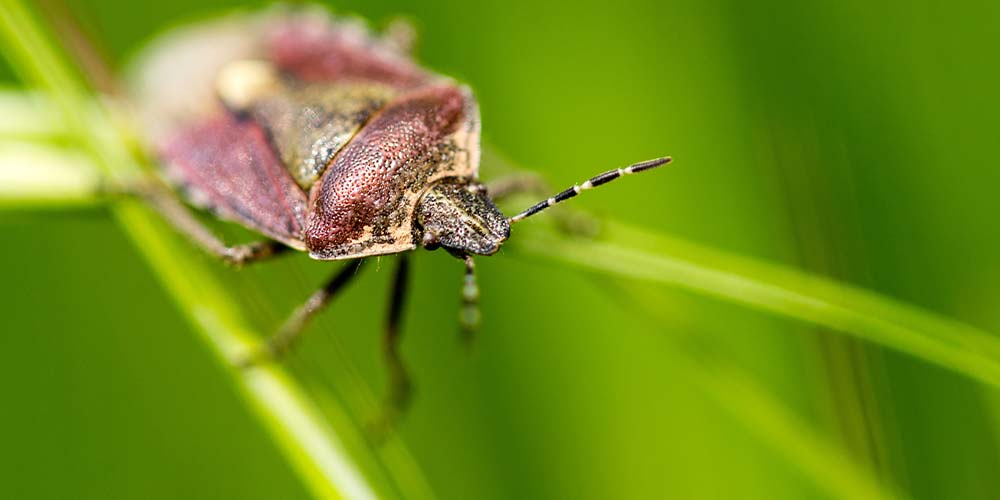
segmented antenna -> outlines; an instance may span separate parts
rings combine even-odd
[[[538,213],[556,204],[576,196],[582,191],[597,187],[612,181],[622,176],[637,173],[655,168],[671,162],[671,157],[663,157],[634,164],[627,167],[608,171],[595,176],[580,185],[575,185],[545,200],[541,201],[518,214],[508,219],[509,223],[513,224]]]

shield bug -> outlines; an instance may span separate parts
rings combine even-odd
[[[167,176],[192,203],[265,236],[265,241],[228,247],[193,217],[170,193],[153,190],[149,197],[171,223],[212,254],[240,266],[290,249],[307,252],[316,260],[351,260],[295,311],[267,343],[260,356],[275,358],[287,349],[308,322],[356,274],[365,258],[399,253],[384,346],[390,372],[389,409],[399,409],[407,402],[410,385],[398,353],[400,316],[407,282],[408,252],[417,248],[442,249],[465,263],[461,327],[472,330],[478,322],[474,256],[495,254],[511,234],[511,226],[556,204],[625,175],[652,169],[671,161],[660,158],[601,173],[507,218],[494,202],[528,185],[510,180],[491,187],[478,180],[480,123],[476,99],[466,86],[416,65],[408,54],[407,30],[392,30],[377,37],[363,25],[313,11],[302,14],[274,13],[229,20],[174,36],[154,49],[141,73],[138,100],[146,108],[151,140]]]

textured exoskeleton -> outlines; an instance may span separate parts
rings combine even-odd
[[[479,116],[474,96],[466,87],[417,67],[409,58],[356,24],[340,24],[313,16],[277,19],[265,24],[263,45],[258,52],[220,65],[215,86],[219,99],[212,112],[195,118],[160,138],[158,144],[170,178],[185,188],[193,202],[318,259],[343,259],[403,252],[422,244],[436,243],[461,253],[493,253],[510,233],[507,221],[478,186]],[[435,224],[434,208],[425,207],[417,218],[418,206],[427,192],[434,192],[434,206],[443,209],[441,195],[465,212],[483,216],[470,227]],[[466,192],[456,192],[453,186],[465,186]],[[436,188],[443,181],[448,187]]]
[[[181,230],[206,249],[237,265],[263,258],[289,246],[322,260],[354,259],[292,314],[268,344],[267,355],[274,356],[285,350],[304,326],[359,269],[363,257],[405,252],[419,246],[445,249],[465,262],[462,326],[468,332],[478,323],[477,292],[472,255],[493,255],[510,235],[510,225],[580,193],[625,175],[650,169],[670,161],[667,157],[605,172],[542,201],[507,219],[497,208],[478,179],[480,121],[476,100],[467,87],[417,66],[404,50],[407,41],[388,36],[378,37],[358,22],[332,19],[322,11],[274,12],[257,15],[242,15],[180,30],[161,38],[143,55],[144,64],[133,77],[135,97],[150,147],[160,156],[166,173],[193,203],[277,241],[227,247],[169,196],[150,194],[149,199]],[[398,353],[400,315],[409,266],[404,254],[395,274],[385,346],[391,384],[389,407],[397,412],[407,401],[409,382]]]

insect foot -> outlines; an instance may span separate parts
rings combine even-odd
[[[247,263],[263,259],[276,254],[281,251],[281,247],[275,245],[271,242],[264,241],[241,245],[227,248],[221,257],[225,263],[235,267],[241,267]]]
[[[369,440],[376,445],[384,444],[393,434],[394,430],[407,411],[413,397],[414,389],[408,378],[405,376],[397,380],[390,380],[390,393],[383,403],[378,416],[367,423],[366,432]]]
[[[265,348],[255,347],[249,352],[243,354],[236,358],[234,364],[237,368],[246,369],[256,367],[275,360],[275,356],[269,349]]]

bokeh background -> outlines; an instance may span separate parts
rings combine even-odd
[[[671,153],[675,165],[574,200],[577,208],[659,232],[853,283],[994,332],[1000,332],[1000,172],[996,162],[1000,127],[999,3],[992,2],[596,1],[408,2],[344,0],[332,6],[383,25],[396,15],[406,15],[419,28],[419,60],[471,84],[480,99],[486,138],[494,150],[561,187],[622,163]],[[404,354],[419,387],[415,404],[398,431],[435,496],[444,499],[834,498],[840,469],[812,475],[788,448],[835,454],[899,495],[925,499],[1000,499],[1000,397],[995,389],[913,358],[815,327],[670,289],[611,280],[519,252],[515,241],[509,250],[479,263],[484,326],[471,354],[458,344],[456,320],[462,265],[441,252],[415,254],[412,300],[406,308]],[[0,497],[133,499],[308,498],[307,491],[237,396],[227,378],[106,211],[0,212]],[[368,391],[383,391],[379,338],[393,260],[383,258],[321,317],[288,364],[309,386],[325,388],[363,421],[370,412]],[[240,2],[74,0],[69,7],[119,66],[155,32]],[[239,271],[213,266],[262,331],[270,330],[336,266],[296,257]],[[792,422],[761,433],[756,397],[735,413],[703,390],[720,373],[734,374],[792,417]]]

